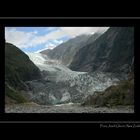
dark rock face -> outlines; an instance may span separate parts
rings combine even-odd
[[[89,43],[95,41],[101,34],[99,33],[97,33],[91,36],[92,35],[81,35],[67,41],[68,42],[63,43],[52,50],[47,50],[40,52],[43,54],[47,54],[48,57],[52,59],[58,60],[59,61],[64,65],[69,66],[70,64],[73,60],[73,58],[78,50],[82,48],[83,48],[84,45],[89,44]]]
[[[132,27],[110,27],[107,31],[92,43],[89,44],[84,46],[84,47],[77,52],[70,66],[71,69],[73,70],[80,71],[84,71],[91,72],[97,70],[103,71],[106,72],[123,72],[128,73],[130,69],[131,64],[133,60],[134,54],[134,28]]]

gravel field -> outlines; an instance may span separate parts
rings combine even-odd
[[[78,104],[66,104],[60,105],[48,106],[44,105],[28,104],[21,104],[17,105],[9,105],[5,107],[5,112],[8,113],[134,113],[134,107],[132,106],[119,106],[110,108],[106,107],[93,107],[89,106],[83,107]]]

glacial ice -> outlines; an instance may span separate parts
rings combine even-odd
[[[42,85],[42,89],[41,88],[38,90],[42,90],[39,93],[36,93],[36,98],[40,98],[37,96],[42,96],[38,94],[41,93],[49,94],[49,97],[44,99],[46,100],[46,99],[54,103],[58,103],[58,101],[62,103],[64,103],[68,101],[77,102],[87,97],[88,95],[93,94],[94,94],[95,91],[102,91],[104,90],[111,85],[116,83],[119,82],[119,79],[115,77],[115,75],[108,73],[99,72],[96,71],[92,73],[82,72],[73,71],[63,65],[59,62],[55,60],[50,60],[46,55],[45,57],[40,53],[29,53],[28,55],[32,62],[33,60],[34,64],[38,66],[41,71],[45,71],[47,73],[45,78],[45,76],[44,75],[44,80],[51,80],[50,87],[49,86],[47,82],[47,85],[45,85],[40,84],[41,87]],[[43,88],[46,88],[45,91]],[[44,101],[43,101],[43,102],[47,103]]]

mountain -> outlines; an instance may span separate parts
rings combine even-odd
[[[83,40],[83,36],[76,37],[58,46],[52,50],[48,52],[45,51],[37,54],[28,54],[30,58],[39,68],[42,72],[43,78],[40,80],[31,81],[27,82],[27,83],[31,90],[30,92],[31,96],[31,100],[37,103],[42,104],[54,104],[71,102],[75,103],[79,103],[83,102],[86,98],[95,97],[96,92],[100,92],[104,94],[104,90],[112,85],[119,88],[123,88],[128,85],[119,86],[120,79],[121,80],[127,79],[125,74],[122,75],[121,72],[129,72],[130,68],[133,67],[134,60],[133,53],[133,28],[119,27],[114,27],[109,29],[105,33],[101,35],[96,34],[92,35],[86,39],[84,43],[79,47],[76,42],[80,42],[79,39]],[[72,64],[69,60],[70,68],[75,61],[77,64],[77,68],[75,72],[63,65],[69,57],[70,60],[71,58]],[[110,96],[114,98],[114,94],[113,90],[109,91]],[[127,90],[126,87],[123,91],[127,99]],[[120,94],[120,96],[116,96],[116,99],[112,99],[117,101],[120,97],[124,96]],[[93,65],[97,65],[95,69],[91,69]],[[63,60],[63,64],[59,61]],[[78,72],[82,70],[86,72]],[[75,55],[71,56],[73,52]],[[104,95],[103,97],[101,100],[104,100]],[[69,65],[66,62],[65,65]],[[49,54],[51,51],[51,55]],[[76,51],[72,50],[75,49]]]
[[[117,73],[126,73],[130,72],[131,67],[133,67],[132,62],[133,64],[134,56],[134,28],[132,27],[110,27],[108,30],[93,42],[90,42],[92,43],[86,45],[76,53],[74,57],[72,62],[69,67],[73,70],[77,71],[92,72],[97,70],[98,71],[110,72]]]
[[[101,34],[102,33],[96,33],[93,35],[81,35],[76,37],[69,40],[64,43],[61,44],[52,50],[46,50],[41,52],[42,54],[46,54],[49,58],[60,61],[63,65],[69,66],[73,60],[73,58],[78,50],[82,48],[85,45],[96,40]]]
[[[133,105],[134,101],[134,34],[134,29],[131,27],[110,27],[105,33],[101,34],[95,34],[88,36],[86,35],[78,36],[58,46],[52,50],[46,50],[39,53],[31,53],[25,54],[15,46],[6,42],[5,47],[5,82],[6,102],[14,102],[19,103],[28,101],[32,101],[39,104],[48,105],[52,105],[72,102],[73,103],[85,105],[110,106],[115,105]],[[67,68],[68,65],[71,69]]]
[[[25,81],[30,81],[32,80],[41,78],[40,70],[38,68],[29,58],[27,55],[15,46],[9,43],[5,43],[5,88],[6,94],[7,96],[16,100],[16,99],[18,100],[20,98],[16,97],[21,95],[17,94],[21,91],[19,90],[27,90],[28,87],[27,86],[25,83]]]

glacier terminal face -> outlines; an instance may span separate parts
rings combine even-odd
[[[68,103],[72,102],[75,103],[79,103],[83,101],[88,95],[92,95],[96,91],[102,91],[104,90],[111,85],[116,84],[120,81],[119,80],[116,76],[111,73],[105,73],[97,71],[93,72],[94,73],[81,72],[73,71],[68,68],[60,63],[59,61],[49,59],[47,56],[40,53],[28,53],[28,55],[31,61],[33,61],[36,66],[42,71],[42,79],[27,82],[28,84],[31,88],[34,96],[33,95],[32,101],[34,101],[41,104],[57,104]]]

